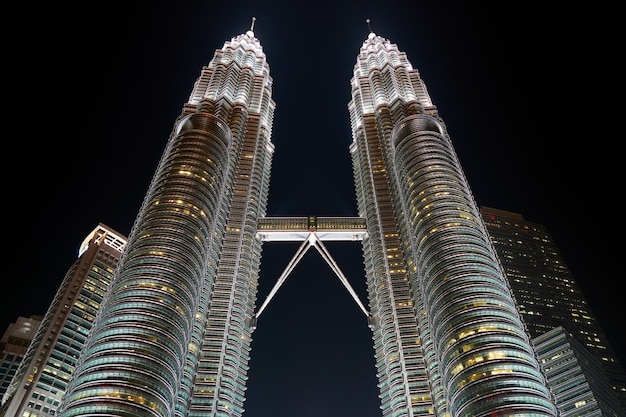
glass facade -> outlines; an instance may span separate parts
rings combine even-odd
[[[520,214],[487,207],[481,207],[481,214],[486,225],[491,239],[498,254],[513,292],[520,312],[524,318],[529,333],[532,338],[540,337],[558,327],[562,327],[571,333],[572,337],[594,356],[609,378],[612,387],[617,397],[626,405],[626,374],[614,351],[590,307],[584,295],[569,269],[550,233],[543,225],[525,220]]]
[[[42,316],[32,316],[28,318],[19,316],[16,322],[10,324],[0,340],[0,395],[4,396],[22,361],[27,350],[41,323]],[[2,409],[0,409],[0,415],[2,415]]]
[[[624,417],[626,414],[612,388],[609,380],[602,368],[602,362],[598,361],[589,350],[584,347],[569,333],[562,326],[558,326],[553,329],[533,339],[533,343],[555,398],[555,401],[561,417]]]
[[[56,415],[62,397],[66,391],[68,382],[74,370],[104,296],[111,282],[113,275],[126,243],[126,238],[110,228],[100,224],[83,241],[78,252],[78,258],[67,272],[30,344],[22,361],[3,398],[3,409],[6,416],[31,417]]]

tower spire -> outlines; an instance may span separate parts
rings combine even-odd
[[[366,18],[366,22],[368,26],[368,29],[369,33],[372,33],[370,22],[370,21],[369,17],[367,20]]]
[[[250,31],[254,32],[252,31],[254,31],[254,26],[256,18],[257,17],[252,17],[252,21],[250,29]]]

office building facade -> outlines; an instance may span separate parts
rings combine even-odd
[[[107,226],[99,224],[86,237],[80,245],[77,258],[66,274],[25,353],[21,362],[3,397],[0,415],[10,417],[18,416],[24,417],[55,416],[58,408],[76,364],[103,297],[107,291],[114,271],[121,256],[126,243],[126,237]]]
[[[559,325],[551,330],[532,339],[536,351],[554,397],[560,417],[625,417],[626,413],[613,389],[600,361],[586,348],[575,339],[572,334]]]
[[[266,210],[271,162],[274,150],[271,135],[274,107],[268,61],[252,29],[227,41],[201,73],[173,129],[130,235],[126,247],[59,409],[61,417],[108,415],[129,416],[243,416],[252,335],[256,317],[256,295],[263,235],[258,229]],[[447,133],[422,81],[404,53],[389,41],[371,32],[359,51],[352,81],[352,100],[347,104],[354,138],[349,150],[352,156],[359,215],[358,221],[332,221],[328,224],[366,224],[367,233],[357,232],[363,246],[369,302],[369,322],[373,338],[383,417],[412,416],[468,417],[500,415],[556,416],[556,410],[519,312]],[[314,220],[303,236],[317,236],[318,223]]]
[[[15,322],[10,324],[0,339],[0,398],[4,395],[8,388],[10,383],[15,375],[19,366],[23,359],[28,347],[33,339],[42,320],[42,316],[33,316],[29,317],[19,317]]]
[[[626,373],[580,288],[547,228],[543,225],[528,221],[520,214],[488,207],[481,207],[481,213],[492,241],[501,261],[512,289],[520,312],[524,318],[528,331],[532,338],[540,337],[558,327],[562,327],[580,344],[594,356],[607,375],[617,398],[621,400],[626,410]]]

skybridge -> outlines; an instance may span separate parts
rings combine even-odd
[[[256,328],[256,321],[266,307],[290,274],[309,249],[313,247],[317,250],[333,271],[369,320],[370,314],[367,310],[331,255],[323,243],[325,241],[362,241],[367,234],[365,219],[360,217],[325,217],[310,216],[306,217],[265,217],[258,220],[257,238],[264,242],[293,241],[302,243],[290,261],[254,317],[252,326]]]

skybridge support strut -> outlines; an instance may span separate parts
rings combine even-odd
[[[352,297],[365,316],[370,320],[371,316],[365,307],[324,244],[317,234],[313,226],[304,238],[302,234],[298,234],[297,238],[291,239],[282,238],[281,240],[304,240],[280,276],[272,289],[254,317],[252,318],[251,327],[256,327],[257,320],[295,267],[311,247],[315,247],[322,257],[328,264]],[[353,237],[349,240],[357,240]],[[333,239],[337,241],[342,239]]]
[[[298,263],[310,247],[308,240],[305,240],[300,246],[297,251],[294,255],[285,269],[282,273],[266,299],[259,309],[255,316],[258,320],[258,318],[282,285],[285,281],[288,276],[293,270]]]

